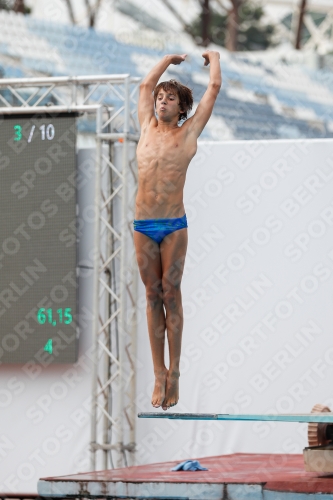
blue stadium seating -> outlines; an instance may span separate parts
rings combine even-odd
[[[232,56],[221,49],[221,58],[223,77],[223,86],[214,109],[214,116],[228,131],[228,138],[241,139],[263,139],[333,137],[333,73],[326,70],[311,71],[303,68],[283,65],[273,67],[262,61],[251,62],[244,54],[236,54]],[[143,76],[146,71],[145,65],[135,64],[139,56],[150,62],[164,54],[150,48],[121,43],[110,33],[97,32],[93,29],[61,24],[6,12],[0,10],[0,75],[11,78],[38,75],[88,75],[128,73],[134,76]],[[198,75],[207,76],[207,69],[203,69],[200,56],[194,55],[198,50],[194,47],[188,64],[177,67],[170,67],[168,73],[174,78],[178,78],[193,89],[196,104],[206,90],[206,86],[198,82]],[[201,138],[219,140],[225,138],[214,131],[214,127],[207,126]],[[308,112],[316,119],[303,118],[299,113],[299,108]],[[174,44],[167,49],[183,53],[184,49]]]

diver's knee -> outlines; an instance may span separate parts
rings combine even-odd
[[[178,309],[178,308],[181,303],[181,299],[180,286],[177,287],[169,285],[167,288],[163,289],[163,301],[164,305],[168,310],[172,311]]]
[[[155,308],[160,306],[163,298],[161,280],[158,280],[160,281],[146,286],[146,292],[147,306],[148,304],[150,308]]]

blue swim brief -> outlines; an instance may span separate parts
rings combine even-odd
[[[155,241],[156,243],[160,244],[164,238],[166,236],[180,229],[188,227],[187,222],[186,213],[183,217],[177,218],[169,218],[134,220],[134,230],[140,232],[144,234]]]

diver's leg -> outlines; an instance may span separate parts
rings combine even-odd
[[[146,289],[147,308],[146,310],[149,336],[155,377],[155,384],[151,402],[154,407],[160,407],[165,397],[165,391],[167,372],[164,358],[165,336],[166,323],[163,305],[162,286],[162,267],[161,262],[160,247],[154,240],[139,232],[134,231],[134,241],[137,260],[141,277]]]
[[[183,325],[183,314],[181,290],[181,282],[184,266],[187,247],[187,228],[183,228],[172,233],[165,237],[160,246],[161,254],[163,301],[166,313],[166,323],[169,352],[169,368],[167,378],[166,391],[166,395],[162,405],[163,409],[173,406],[178,402],[179,394],[179,380],[180,372],[179,368]]]

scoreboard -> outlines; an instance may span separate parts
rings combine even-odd
[[[0,116],[0,330],[0,363],[38,364],[44,367],[54,363],[75,363],[77,356],[77,245],[68,243],[62,235],[70,228],[75,231],[76,217],[76,132],[75,114],[60,115],[20,115]]]

